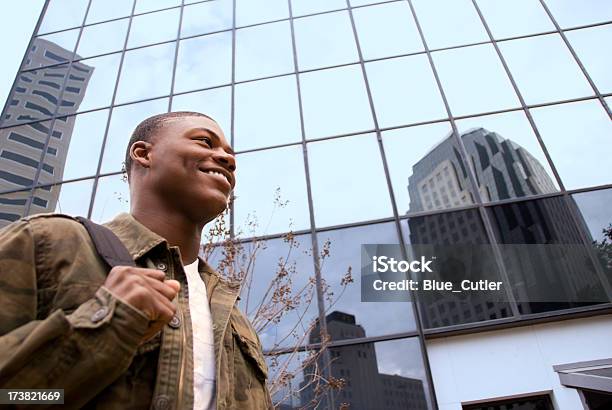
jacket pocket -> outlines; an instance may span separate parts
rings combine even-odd
[[[266,363],[255,334],[249,329],[244,329],[240,326],[235,326],[232,322],[232,330],[234,338],[245,361],[251,365],[256,375],[261,381],[265,381],[268,377],[268,369]]]

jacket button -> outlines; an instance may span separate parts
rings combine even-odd
[[[163,395],[159,395],[154,401],[154,409],[157,410],[166,410],[170,408],[170,402],[168,396]]]
[[[105,318],[109,311],[108,307],[104,306],[97,310],[91,317],[91,321],[95,323]]]
[[[177,329],[180,327],[181,323],[181,319],[176,315],[174,315],[168,324],[172,328]]]
[[[165,272],[167,269],[167,265],[163,262],[158,262],[156,266],[157,269]]]

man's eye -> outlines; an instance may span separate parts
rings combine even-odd
[[[204,142],[208,145],[212,147],[212,140],[208,137],[200,137],[202,138],[198,138],[198,140]]]

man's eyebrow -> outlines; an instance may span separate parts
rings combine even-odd
[[[217,134],[213,131],[207,128],[202,127],[198,127],[193,129],[192,132],[197,132],[195,131],[203,132],[207,133],[211,135],[219,141],[221,141],[221,139],[218,134]],[[230,154],[234,156],[235,156],[235,152],[229,145],[225,147],[224,146],[224,150]]]

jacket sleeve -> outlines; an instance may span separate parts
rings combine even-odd
[[[148,326],[148,319],[136,309],[118,299],[105,287],[100,287],[93,298],[80,305],[70,315],[59,309],[45,317],[38,317],[37,299],[37,269],[44,263],[45,249],[36,249],[37,244],[30,221],[21,219],[0,231],[0,366],[0,388],[53,388],[64,389],[66,407],[77,408],[82,406],[127,370],[136,352],[137,347]]]

